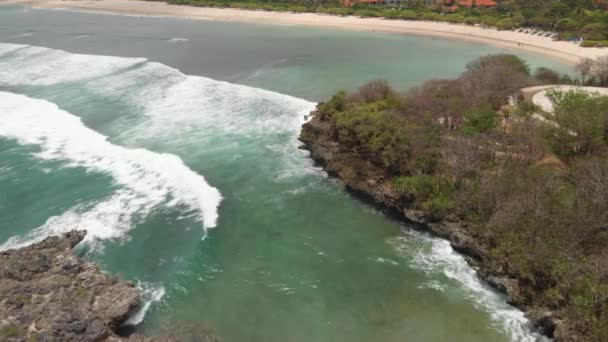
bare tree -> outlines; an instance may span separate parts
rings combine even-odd
[[[442,143],[443,147],[442,151],[444,159],[451,168],[456,182],[460,181],[461,179],[474,172],[480,170],[484,161],[489,158],[488,152],[481,147],[481,142],[475,139],[468,138],[457,135],[444,137]]]
[[[595,158],[586,159],[579,162],[573,167],[572,177],[577,186],[577,192],[581,197],[586,199],[595,205],[602,217],[600,223],[603,225],[608,224],[608,164],[603,157],[593,157]]]
[[[606,56],[599,57],[595,60],[594,64],[593,71],[594,74],[597,78],[599,82],[599,85],[603,87],[608,87],[608,55]]]
[[[361,87],[355,92],[350,95],[349,98],[350,101],[359,102],[365,102],[369,103],[386,99],[391,96],[396,96],[395,92],[391,88],[386,80],[375,80],[369,82]]]
[[[579,61],[579,63],[575,66],[575,70],[580,74],[581,79],[581,83],[584,84],[586,81],[588,76],[590,76],[594,65],[595,63],[592,59],[588,58],[584,58]]]

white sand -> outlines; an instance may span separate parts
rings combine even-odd
[[[434,36],[444,38],[453,38],[481,42],[501,47],[514,48],[548,55],[570,63],[576,63],[582,58],[594,58],[604,55],[608,55],[608,49],[596,48],[583,48],[573,43],[561,41],[554,41],[550,38],[511,31],[500,31],[493,29],[463,25],[437,22],[392,20],[373,18],[344,17],[310,13],[292,13],[197,7],[174,5],[158,2],[149,2],[138,0],[99,0],[95,1],[81,0],[0,0],[0,4],[19,3],[39,8],[72,9],[94,11],[103,11],[126,14],[174,16],[208,20],[244,22],[283,25],[292,25],[362,31],[373,31],[400,34],[413,34]]]

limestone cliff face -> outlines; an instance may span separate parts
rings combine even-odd
[[[72,248],[84,238],[86,232],[74,231],[58,237],[50,237],[41,242],[20,249],[0,252],[0,341],[98,341],[117,338],[114,332],[126,319],[131,311],[140,304],[140,292],[129,282],[125,282],[100,271],[96,265],[86,261],[72,253]]]

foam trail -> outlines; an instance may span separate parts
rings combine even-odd
[[[406,230],[405,235],[393,238],[388,241],[399,253],[408,258],[413,255],[412,266],[426,273],[429,278],[428,287],[441,291],[445,286],[446,277],[460,284],[465,291],[467,296],[472,300],[477,307],[489,313],[491,319],[504,331],[510,336],[513,341],[528,342],[548,341],[545,337],[531,331],[531,325],[523,312],[506,303],[505,298],[484,284],[477,275],[476,271],[469,266],[462,255],[455,252],[447,240],[435,238],[413,230]]]
[[[0,136],[16,140],[21,144],[40,146],[41,151],[34,155],[40,159],[64,161],[68,167],[83,167],[89,171],[109,174],[120,188],[110,197],[98,203],[83,205],[72,209],[59,216],[49,218],[45,224],[24,237],[12,237],[0,249],[13,248],[39,240],[52,233],[57,233],[69,229],[85,229],[89,231],[85,240],[115,238],[123,235],[131,228],[134,220],[146,216],[157,206],[171,207],[190,210],[202,221],[204,229],[214,227],[218,217],[217,208],[221,200],[219,191],[206,183],[204,178],[187,167],[179,157],[171,154],[158,154],[145,149],[130,149],[110,143],[106,137],[86,127],[79,118],[60,109],[52,103],[6,92],[0,92]]]
[[[128,68],[147,61],[143,58],[126,58],[103,56],[93,56],[78,54],[72,54],[64,51],[46,48],[12,44],[0,44],[0,55],[5,50],[13,53],[9,56],[0,60],[0,84],[12,86],[21,85],[47,85],[84,80],[108,75],[120,70]]]
[[[161,286],[151,284],[142,282],[138,282],[137,288],[141,290],[142,294],[142,299],[143,305],[128,318],[123,324],[125,326],[135,326],[141,323],[144,318],[146,313],[152,304],[160,301],[163,297],[165,293],[165,289]]]

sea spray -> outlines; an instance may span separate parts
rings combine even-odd
[[[141,290],[142,296],[142,303],[138,309],[122,324],[125,326],[136,326],[142,322],[151,304],[159,302],[165,294],[165,289],[161,286],[157,284],[153,284],[145,282],[137,281],[136,287]]]

